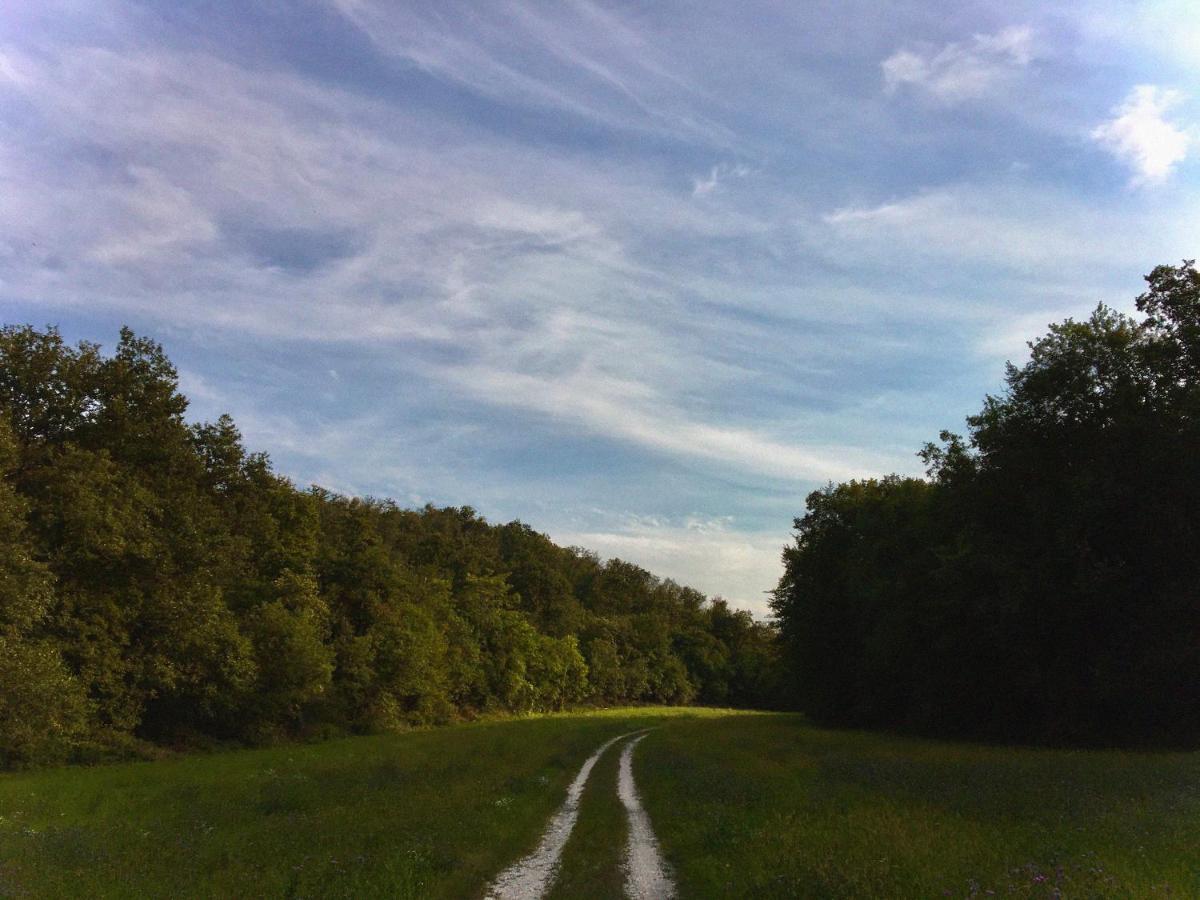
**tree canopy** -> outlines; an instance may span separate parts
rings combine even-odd
[[[339,496],[316,487],[303,491],[273,471],[267,455],[248,451],[232,419],[190,424],[175,370],[159,345],[124,329],[111,356],[90,342],[70,347],[55,329],[7,326],[0,336],[0,766],[96,757],[153,747],[389,729],[494,711],[554,710],[575,703],[690,702],[761,705],[772,701],[776,668],[772,629],[739,611],[621,560],[602,561],[580,548],[562,548],[521,522],[492,526],[469,507],[404,509],[387,500]]]
[[[824,721],[1007,740],[1050,742],[1195,742],[1200,736],[1200,496],[1200,272],[1187,261],[1153,270],[1134,319],[1101,305],[1086,321],[1065,321],[1031,344],[1028,362],[1007,368],[1004,393],[986,398],[980,413],[969,418],[966,438],[947,432],[923,450],[928,479],[893,477],[831,485],[810,495],[773,601],[791,670],[792,700]]]

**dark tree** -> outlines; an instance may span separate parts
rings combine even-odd
[[[1139,298],[1140,322],[1101,306],[1085,322],[1066,321],[1032,344],[1028,363],[1007,368],[1005,393],[987,398],[980,413],[968,419],[968,439],[943,432],[942,444],[925,447],[930,482],[894,479],[842,485],[811,495],[774,602],[796,678],[793,695],[804,708],[829,721],[1008,739],[1059,742],[1192,741],[1200,737],[1200,560],[1195,553],[1200,518],[1200,273],[1187,261],[1179,267],[1159,267],[1147,278],[1151,289]]]

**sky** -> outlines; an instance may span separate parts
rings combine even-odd
[[[804,496],[831,481],[923,470],[915,451],[945,428],[957,431],[1050,322],[1087,315],[1100,301],[1128,311],[1151,267],[1200,254],[1200,9],[1192,0],[1088,2],[833,0],[829,2],[384,2],[380,0],[132,3],[10,0],[0,6],[0,317],[112,346],[123,323],[160,341],[177,366],[194,421],[232,414],[251,449],[269,451],[277,470],[297,482],[414,505],[470,505],[494,522],[520,519],[559,542],[626,559],[763,616]]]

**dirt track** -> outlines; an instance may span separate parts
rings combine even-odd
[[[618,795],[626,810],[629,826],[629,835],[625,860],[625,891],[628,896],[637,900],[665,900],[674,896],[674,886],[662,857],[648,817],[639,799],[632,773],[632,753],[638,742],[645,738],[647,732],[632,732],[606,741],[584,762],[568,789],[564,803],[551,818],[537,848],[497,876],[486,894],[488,900],[540,900],[552,885],[562,853],[578,818],[580,799],[592,770],[605,751],[616,742],[633,737],[623,748],[619,766]]]

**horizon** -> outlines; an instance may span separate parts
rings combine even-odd
[[[1184,2],[1092,3],[1048,13],[1035,3],[855,4],[804,10],[579,3],[447,8],[336,0],[245,10],[234,4],[18,4],[0,12],[1,301],[5,322],[56,323],[65,338],[114,345],[122,323],[160,342],[178,368],[191,419],[231,414],[250,449],[269,453],[280,475],[349,495],[388,497],[405,506],[471,506],[492,522],[519,519],[557,542],[624,559],[762,616],[805,494],[833,480],[922,472],[917,450],[944,428],[958,431],[1049,322],[1086,316],[1100,301],[1127,312],[1153,266],[1195,256],[1200,237],[1196,157],[1200,131],[1200,22]]]

